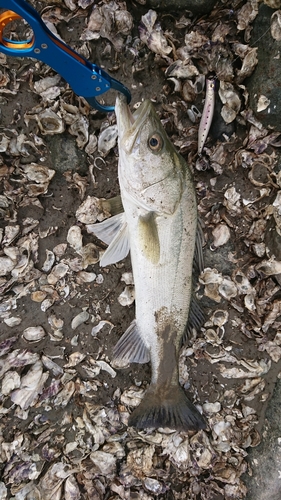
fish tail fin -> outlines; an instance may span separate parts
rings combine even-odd
[[[129,426],[141,429],[146,428],[151,428],[167,427],[178,430],[198,430],[206,428],[206,422],[200,413],[187,397],[180,385],[167,387],[167,386],[162,387],[154,384],[151,384],[142,401],[138,407],[134,410],[129,419]]]

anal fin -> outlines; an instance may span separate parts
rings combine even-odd
[[[150,361],[150,354],[148,349],[144,343],[138,331],[135,319],[130,325],[122,336],[119,340],[114,348],[113,353],[114,356],[113,361],[115,367],[122,367],[126,366],[130,363],[146,363]]]

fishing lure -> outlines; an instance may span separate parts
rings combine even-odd
[[[198,155],[202,156],[202,151],[208,135],[212,121],[214,113],[215,99],[215,78],[206,79],[206,94],[204,107],[201,118],[199,126],[198,137]]]

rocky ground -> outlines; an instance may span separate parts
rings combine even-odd
[[[1,227],[0,282],[1,290],[0,383],[0,499],[30,500],[127,499],[276,499],[280,497],[280,455],[279,420],[281,348],[280,317],[280,206],[279,115],[280,97],[275,87],[279,77],[280,33],[279,5],[259,5],[254,1],[210,4],[208,12],[182,10],[154,11],[157,5],[128,2],[64,1],[49,4],[37,2],[33,4],[51,29],[76,50],[124,83],[132,91],[132,110],[142,99],[151,98],[172,141],[193,169],[200,217],[203,224],[205,269],[195,290],[208,320],[183,349],[180,358],[180,380],[192,400],[201,408],[208,422],[207,432],[180,433],[165,429],[138,432],[127,426],[129,413],[139,403],[150,380],[150,365],[133,365],[122,371],[111,366],[112,348],[134,317],[134,291],[129,258],[114,266],[100,268],[98,260],[106,247],[90,233],[90,224],[108,217],[108,206],[102,200],[118,195],[116,130],[114,113],[101,114],[72,92],[67,83],[41,61],[1,56],[0,200]],[[197,132],[205,96],[204,81],[211,74],[217,76],[216,107],[212,128],[202,158],[197,157]],[[28,36],[28,26],[11,24],[6,36],[16,39]]]

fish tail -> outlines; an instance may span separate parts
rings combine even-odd
[[[186,431],[191,430],[198,430],[206,428],[206,422],[200,413],[187,397],[180,385],[167,387],[163,387],[151,384],[142,401],[129,417],[129,425],[138,429],[166,427],[173,429]]]

